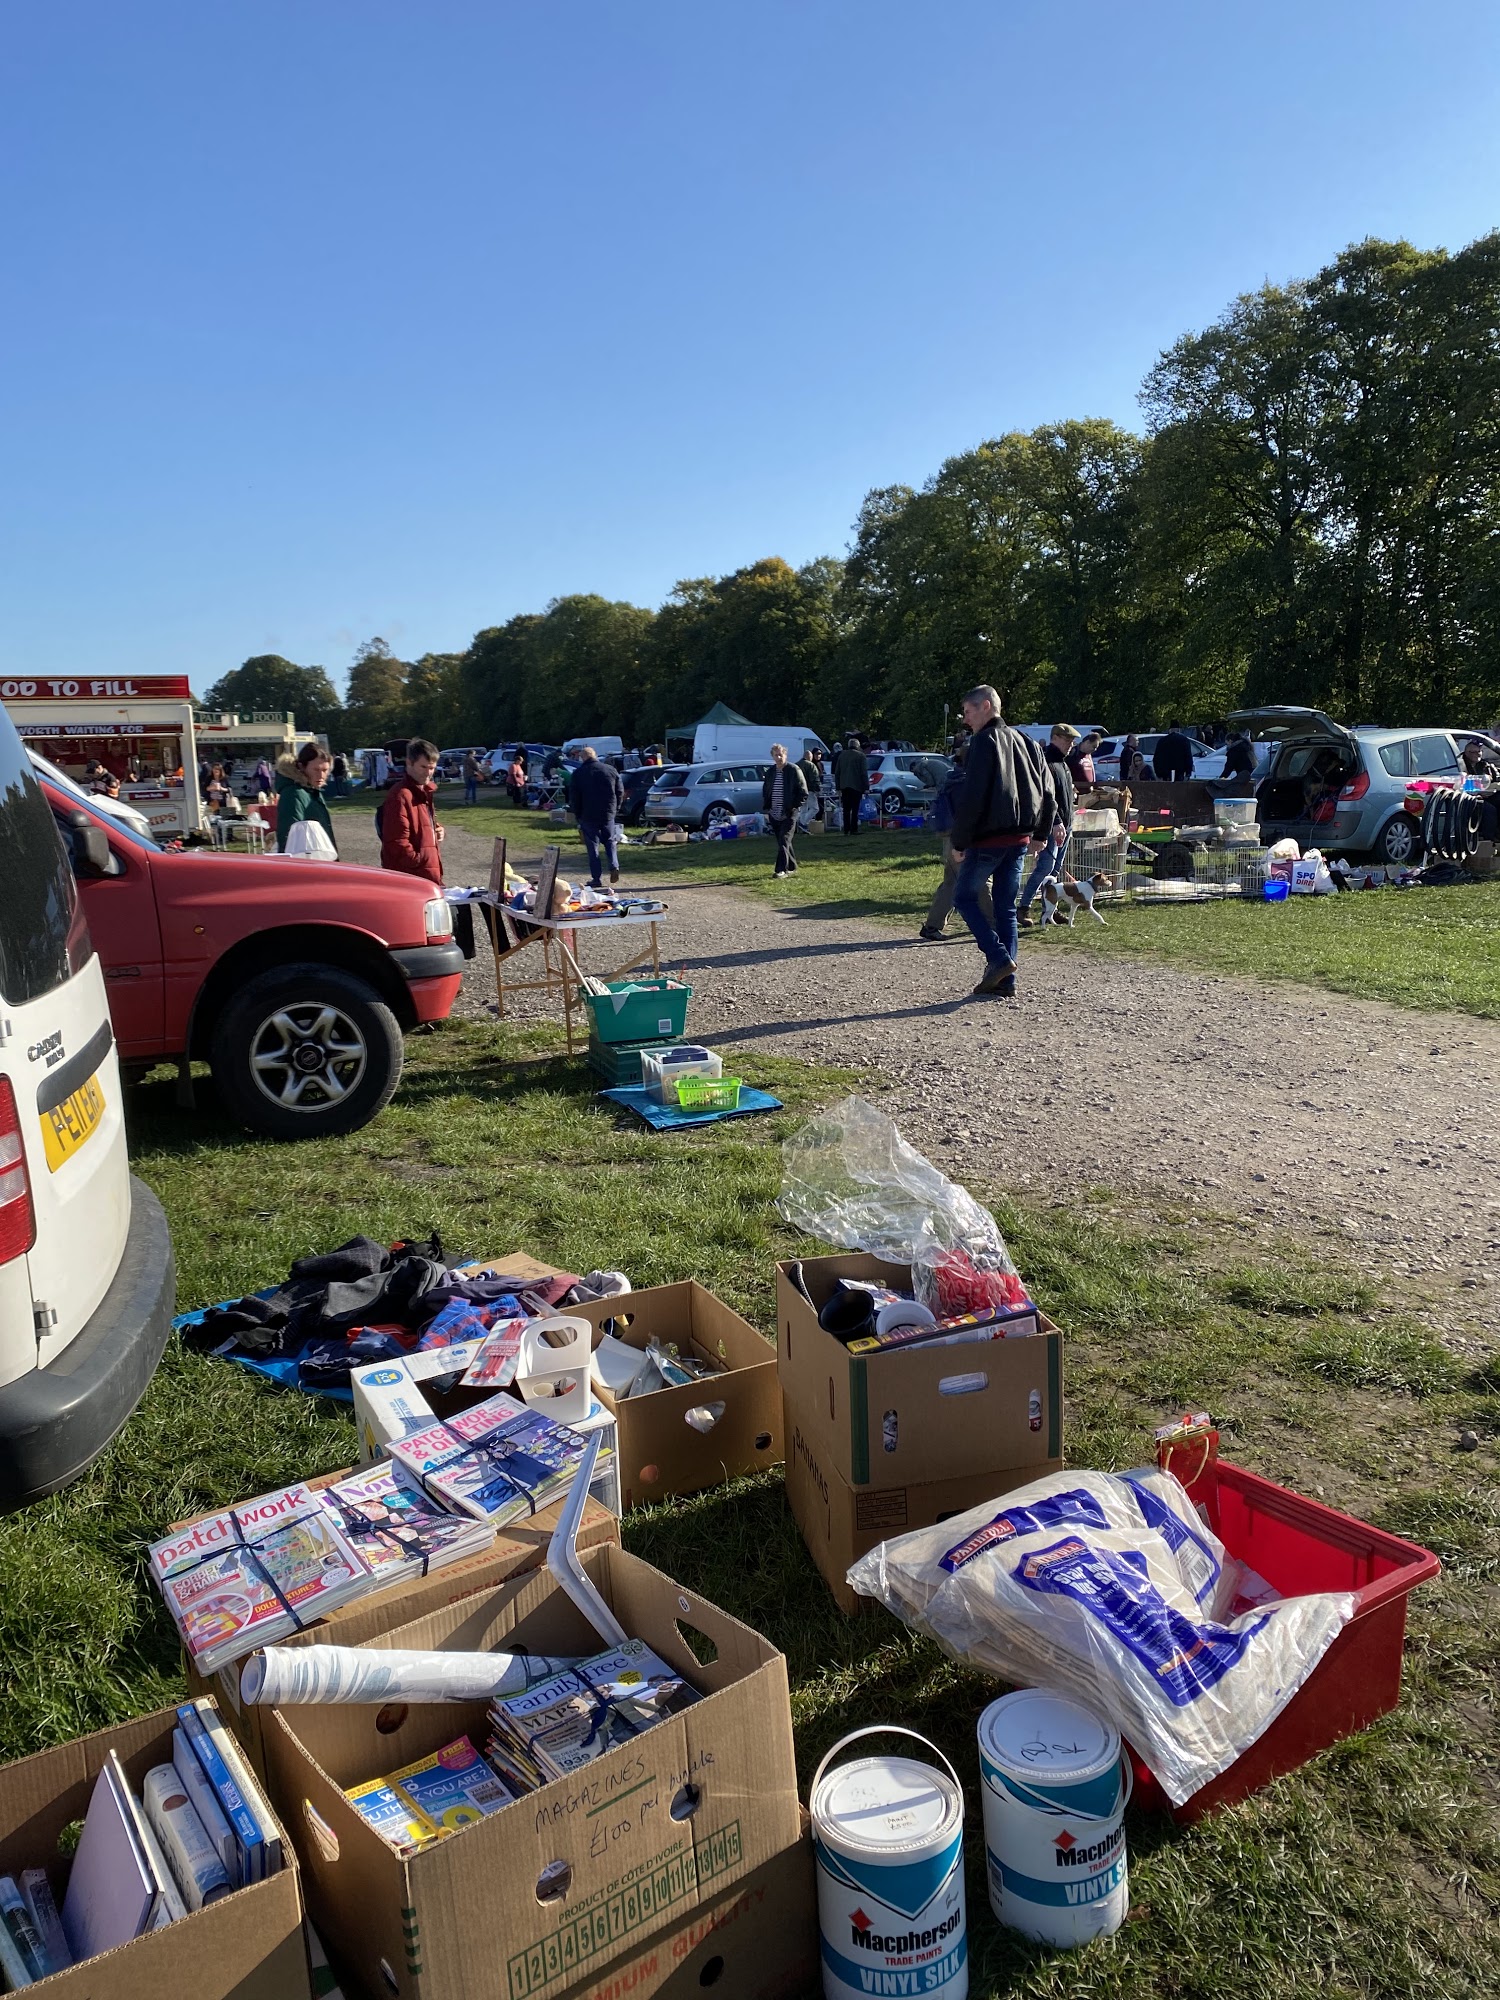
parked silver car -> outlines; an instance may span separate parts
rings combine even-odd
[[[917,752],[873,752],[868,755],[869,789],[878,802],[881,812],[887,816],[913,809],[924,809],[934,803],[946,782],[951,766],[950,761],[936,754]]]
[[[664,767],[646,797],[644,818],[648,824],[674,824],[705,831],[738,815],[761,812],[763,777],[769,765],[758,763],[710,763]]]
[[[1267,844],[1286,837],[1327,852],[1370,854],[1382,862],[1398,866],[1416,860],[1421,847],[1419,822],[1403,809],[1408,781],[1419,778],[1456,787],[1462,782],[1458,742],[1449,732],[1430,729],[1345,728],[1314,709],[1279,706],[1230,717],[1231,725],[1248,728],[1254,736],[1273,739],[1279,747],[1256,799],[1261,836]]]

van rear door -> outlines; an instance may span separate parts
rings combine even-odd
[[[0,730],[0,851],[6,856],[6,892],[0,896],[0,1191],[11,1228],[0,1227],[0,1385],[44,1365],[66,1348],[97,1308],[119,1268],[130,1222],[130,1190],[119,1073],[102,971],[91,945],[50,806],[13,730]]]

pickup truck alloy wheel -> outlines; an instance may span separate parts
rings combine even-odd
[[[341,968],[308,964],[275,968],[252,981],[227,1005],[214,1030],[211,1056],[215,1083],[243,1123],[276,1138],[331,1136],[360,1128],[388,1102],[402,1073],[403,1049],[400,1027],[378,993],[363,980]]]

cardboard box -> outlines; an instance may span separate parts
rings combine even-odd
[[[276,1875],[243,1888],[176,1923],[54,1975],[26,1990],[63,2000],[150,2000],[158,1994],[176,2000],[310,2000],[309,1974],[303,1936],[299,1873],[291,1848],[284,1842],[288,1864]],[[86,1815],[94,1783],[111,1747],[119,1753],[137,1797],[147,1770],[171,1759],[175,1709],[166,1709],[0,1768],[0,1872],[19,1877],[25,1867],[46,1867],[59,1910],[63,1905],[68,1867],[57,1846],[64,1828]]]
[[[819,1991],[819,1937],[814,1860],[806,1832],[798,1842],[687,1917],[567,1991],[564,2000],[698,2000],[710,1988],[715,2000],[800,2000]]]
[[[612,1320],[615,1337],[643,1352],[652,1337],[723,1366],[723,1372],[697,1382],[619,1401],[596,1383],[595,1395],[616,1417],[622,1500],[626,1508],[669,1495],[695,1493],[732,1477],[765,1469],[783,1459],[782,1413],[774,1347],[739,1315],[699,1284],[691,1280],[566,1309],[571,1316],[586,1319],[595,1329],[595,1346]],[[688,1412],[720,1404],[724,1411],[705,1433],[686,1422]]]
[[[916,1346],[857,1358],[818,1325],[816,1313],[790,1282],[781,1262],[777,1275],[778,1374],[789,1407],[795,1408],[805,1437],[816,1439],[817,1462],[855,1489],[897,1489],[991,1473],[998,1466],[1042,1470],[1061,1457],[1062,1445],[1062,1336],[1040,1312],[1036,1334],[948,1346]],[[910,1270],[861,1253],[802,1260],[803,1278],[818,1309],[824,1305],[840,1277],[861,1278],[910,1291]]]
[[[640,1943],[715,1906],[727,1890],[798,1841],[799,1817],[785,1660],[767,1640],[635,1558],[609,1546],[584,1557],[585,1567],[623,1625],[694,1682],[707,1698],[590,1765],[403,1861],[352,1809],[343,1788],[394,1770],[466,1732],[482,1745],[487,1735],[486,1704],[298,1707],[270,1712],[265,1730],[268,1781],[303,1862],[303,1886],[318,1931],[372,1991],[399,2000],[553,2000]],[[528,1576],[391,1633],[395,1645],[483,1650],[522,1645],[554,1655],[597,1650],[600,1641],[549,1574]]]
[[[846,1572],[857,1559],[884,1540],[940,1521],[1062,1468],[1061,1456],[1022,1466],[896,1487],[852,1489],[824,1455],[820,1436],[804,1424],[801,1413],[788,1399],[784,1418],[787,1439],[786,1488],[788,1502],[813,1559],[842,1611],[853,1614],[871,1602],[858,1596],[847,1583]]]
[[[383,1634],[542,1566],[566,1496],[528,1520],[507,1525],[488,1549],[461,1561],[347,1602],[306,1627],[276,1642],[281,1645],[378,1643]],[[201,1676],[184,1653],[184,1669],[190,1696],[211,1695],[260,1777],[265,1775],[262,1734],[265,1710],[240,1703],[239,1682],[244,1659],[233,1661],[208,1678]],[[619,1541],[617,1516],[589,1498],[579,1528],[576,1542],[580,1552]],[[348,1475],[339,1471],[307,1482],[316,1489]]]

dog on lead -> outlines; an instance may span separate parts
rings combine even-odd
[[[1103,873],[1096,873],[1082,882],[1068,875],[1062,883],[1049,879],[1042,884],[1041,893],[1045,914],[1044,921],[1072,927],[1080,910],[1085,911],[1103,926],[1106,920],[1096,906],[1096,897],[1100,892],[1113,886],[1112,877]]]

